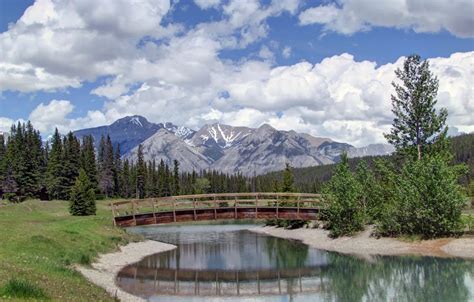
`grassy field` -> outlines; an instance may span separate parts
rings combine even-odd
[[[137,239],[119,229],[112,226],[111,214],[106,204],[110,201],[98,201],[98,215],[87,217],[71,217],[68,212],[68,203],[64,201],[54,201],[42,202],[35,199],[19,204],[0,205],[0,300],[14,301],[28,298],[32,300],[73,301],[111,301],[115,300],[102,289],[90,283],[71,267],[75,264],[89,264],[100,253],[113,250],[118,246]]]

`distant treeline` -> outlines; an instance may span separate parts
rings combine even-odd
[[[136,162],[120,158],[120,146],[113,144],[109,137],[102,137],[97,151],[94,147],[94,142],[92,136],[84,136],[81,141],[71,132],[63,136],[56,130],[51,140],[46,143],[42,142],[39,131],[35,130],[31,122],[13,125],[7,140],[0,134],[0,195],[11,200],[21,200],[27,198],[56,199],[69,199],[71,189],[81,169],[85,171],[99,198],[136,198],[155,197],[185,194],[238,192],[273,192],[287,190],[283,181],[284,170],[254,177],[247,177],[240,174],[227,174],[216,171],[204,171],[180,172],[178,160],[171,165],[164,162],[144,161],[141,147]],[[320,193],[323,185],[331,178],[335,165],[326,165],[304,168],[293,168],[294,180],[294,190],[299,192]],[[469,168],[469,173],[462,181],[465,185],[474,179],[474,134],[467,134],[451,138],[451,146],[455,161],[466,163]],[[354,169],[360,161],[366,161],[370,167],[376,159],[384,158],[390,161],[397,161],[395,156],[369,157],[350,159],[348,164]]]
[[[94,148],[94,142],[92,136],[85,136],[81,141],[71,132],[65,136],[61,136],[57,129],[49,142],[43,144],[39,131],[35,130],[31,122],[13,125],[7,140],[0,134],[0,197],[16,201],[20,201],[26,198],[55,199],[69,200],[71,191],[81,168],[85,171],[89,181],[95,190],[98,198],[116,197],[125,198],[134,198],[157,197],[184,194],[238,192],[243,192],[251,190],[251,181],[240,174],[231,175],[213,171],[179,172],[179,162],[175,160],[171,166],[162,161],[144,161],[141,147],[138,155],[138,159],[134,162],[121,158],[119,145],[114,146],[109,137],[102,137],[97,152]]]
[[[331,177],[336,164],[326,165],[301,168],[293,168],[293,172],[295,180],[295,189],[299,192],[320,193],[322,188],[323,184],[327,182]],[[454,163],[464,163],[468,166],[469,172],[466,176],[462,177],[461,181],[464,186],[474,181],[474,133],[470,133],[450,138],[450,147],[454,156]],[[283,179],[283,171],[278,171],[255,177],[257,178],[253,181],[256,185],[258,191],[271,191],[281,183]],[[353,171],[361,161],[366,161],[369,166],[373,166],[374,161],[378,159],[384,159],[389,161],[396,162],[397,158],[394,155],[390,156],[372,156],[349,159],[349,165]]]

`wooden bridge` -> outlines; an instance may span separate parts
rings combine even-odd
[[[114,202],[110,204],[112,212],[114,225],[123,227],[154,224],[193,221],[228,219],[291,219],[312,220],[316,219],[320,208],[320,195],[303,193],[225,193],[223,194],[211,194],[185,195]]]

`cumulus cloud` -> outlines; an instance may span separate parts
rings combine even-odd
[[[474,2],[470,0],[447,1],[441,0],[396,0],[388,1],[366,0],[342,0],[337,3],[324,4],[307,9],[299,14],[300,25],[323,24],[325,30],[337,32],[343,34],[351,34],[361,31],[365,31],[377,26],[411,29],[418,33],[448,31],[456,36],[465,38],[474,37]]]
[[[124,63],[119,59],[136,57],[137,53],[136,43],[144,36],[160,38],[177,29],[172,26],[165,28],[160,26],[161,20],[170,8],[169,0],[150,0],[134,2],[122,0],[95,1],[89,0],[62,1],[50,0],[38,0],[25,11],[22,17],[5,32],[0,34],[0,90],[14,90],[26,92],[38,90],[50,90],[69,87],[79,87],[82,80],[92,80],[101,75],[117,74]]]

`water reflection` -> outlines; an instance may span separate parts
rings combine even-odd
[[[422,257],[374,257],[366,259],[320,251],[295,241],[291,241],[258,234],[245,230],[248,225],[228,225],[226,226],[180,226],[134,229],[150,238],[178,245],[178,249],[150,256],[137,263],[124,268],[119,274],[117,280],[118,285],[126,291],[153,301],[247,301],[474,301],[474,265],[472,261]]]

